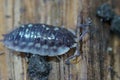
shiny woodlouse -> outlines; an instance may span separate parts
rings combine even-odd
[[[8,48],[16,51],[28,53],[37,54],[41,56],[56,56],[64,54],[72,48],[78,47],[77,46],[77,42],[76,38],[77,38],[75,34],[74,34],[70,31],[62,27],[56,27],[51,25],[41,24],[24,24],[26,25],[22,25],[14,30],[4,35],[4,37],[3,41],[4,45]],[[85,35],[86,31],[80,36],[80,40]],[[75,56],[76,55],[69,57],[71,58]],[[86,26],[85,24],[84,26]]]

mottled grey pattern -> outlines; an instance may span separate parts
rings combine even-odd
[[[111,31],[112,31],[118,35],[119,37],[120,35],[120,16],[116,16],[118,15],[114,16],[114,17],[111,23]]]
[[[50,72],[52,68],[52,65],[47,61],[46,57],[41,56],[37,55],[33,55],[29,58],[28,67],[28,74],[30,78],[30,80],[48,80],[48,77]]]
[[[111,4],[105,3],[103,4],[98,7],[96,12],[97,16],[101,17],[100,18],[103,22],[106,21],[111,21],[112,20],[114,16],[114,12],[111,6],[109,5]]]
[[[66,29],[65,28],[57,27],[49,25],[41,24],[25,24],[27,25],[23,25],[9,33],[4,36],[4,41],[3,39],[5,46],[9,48],[17,51],[30,53],[37,54],[44,56],[49,55],[47,56],[52,56],[61,55],[65,53],[71,48],[72,48],[74,44],[76,44],[75,40],[76,36]]]

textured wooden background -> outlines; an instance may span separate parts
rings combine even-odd
[[[100,23],[99,19],[96,18],[95,13],[96,8],[103,3],[106,2],[110,3],[113,7],[117,14],[120,14],[120,0],[0,0],[0,39],[2,39],[2,34],[4,34],[12,30],[21,24],[30,23],[44,23],[59,26],[65,26],[66,28],[75,29],[77,22],[77,18],[79,14],[79,10],[80,11],[82,12],[83,20],[88,17],[91,17],[93,21],[94,25],[90,29],[90,34],[86,35],[84,39],[83,38],[82,48],[81,48],[83,53],[80,57],[76,58],[80,61],[77,63],[75,63],[68,66],[68,65],[64,64],[64,59],[66,58],[65,55],[59,63],[55,57],[54,60],[49,61],[52,63],[53,68],[50,74],[49,79],[50,80],[120,80],[120,40],[117,36],[111,35],[109,33],[109,29],[108,25],[104,25]],[[4,54],[0,54],[0,80],[28,80],[27,75],[27,64],[25,58],[26,57],[21,57],[20,55],[13,51],[9,50],[8,49],[4,47],[2,43],[0,43],[0,52]],[[98,30],[98,32],[95,32],[93,35],[92,32],[96,27]],[[109,47],[110,47],[114,50],[110,51],[107,51],[108,46]],[[66,54],[70,54],[73,53],[72,49],[71,51],[70,51]]]

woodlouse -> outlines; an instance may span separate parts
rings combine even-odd
[[[76,40],[77,38],[75,34],[74,34],[70,31],[64,28],[60,27],[56,27],[51,25],[41,24],[24,24],[26,25],[22,25],[14,30],[4,35],[4,37],[3,41],[4,45],[10,49],[21,52],[36,54],[37,54],[41,56],[56,56],[64,54],[72,48],[77,47],[77,40]],[[80,36],[80,40],[85,35],[86,31]],[[76,55],[70,57],[71,58],[75,56]],[[84,26],[86,26],[85,24]],[[76,54],[76,52],[74,53]]]
[[[66,29],[59,27],[55,27],[50,25],[40,24],[25,24],[27,25],[23,25],[9,33],[4,36],[4,40],[3,40],[6,47],[10,48],[11,49],[16,51],[25,52],[29,53],[42,55],[45,56],[54,56],[63,54],[69,50],[70,48],[74,47],[76,47],[72,45],[76,44],[75,39],[76,38],[71,32]]]

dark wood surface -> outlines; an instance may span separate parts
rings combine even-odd
[[[87,34],[81,43],[82,47],[81,48],[82,51],[81,56],[76,59],[79,62],[71,61],[74,63],[70,65],[69,66],[64,63],[64,61],[67,57],[65,55],[61,56],[61,61],[57,61],[59,60],[55,57],[50,59],[50,63],[51,63],[53,67],[51,72],[49,76],[49,80],[120,80],[120,40],[117,36],[109,34],[109,25],[105,24],[102,24],[96,16],[95,11],[98,6],[105,2],[110,3],[114,9],[116,13],[120,15],[120,1],[118,0],[0,0],[0,39],[3,39],[2,34],[4,34],[12,30],[22,24],[31,23],[43,23],[52,25],[57,26],[63,26],[66,28],[75,30],[77,23],[78,15],[81,13],[83,20],[81,21],[85,22],[83,21],[89,16],[92,20],[94,25],[89,28],[89,34]],[[2,43],[0,43],[0,54],[1,52],[0,59],[0,80],[28,80],[27,73],[27,64],[26,60],[24,56],[22,56],[16,52],[10,50],[4,47]],[[66,54],[72,54],[74,53],[73,49]],[[108,51],[108,47],[112,49],[112,51]],[[97,32],[92,32],[97,29]]]

